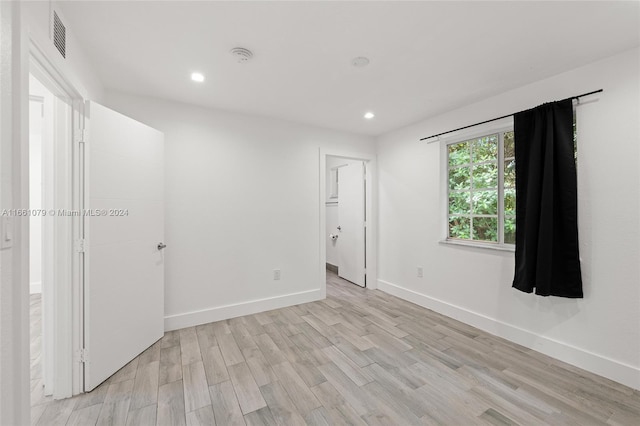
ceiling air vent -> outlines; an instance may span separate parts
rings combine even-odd
[[[54,10],[53,17],[53,41],[55,46],[62,56],[66,59],[66,28],[57,14]]]

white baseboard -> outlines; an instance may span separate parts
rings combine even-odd
[[[311,302],[323,299],[322,294],[320,289],[319,289],[250,301],[241,303],[216,307],[184,313],[166,316],[164,321],[165,327],[165,331],[169,331],[227,319],[245,315],[248,315],[298,304]]]
[[[515,326],[440,300],[425,295],[382,280],[378,280],[378,289],[398,297],[470,325],[489,333],[521,345],[575,366],[633,388],[640,389],[640,369],[636,367],[606,357]]]
[[[42,283],[40,282],[31,282],[30,285],[30,294],[37,294],[42,292]]]

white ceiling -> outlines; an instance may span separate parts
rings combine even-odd
[[[376,135],[640,45],[639,2],[623,2],[277,2],[124,2],[62,2],[67,25],[80,40],[106,89],[162,98],[198,105],[289,120],[360,133]],[[254,51],[254,59],[244,64],[236,63],[229,50],[239,45]],[[366,56],[372,61],[366,68],[355,68],[349,63],[355,56]],[[197,69],[207,76],[204,84],[192,83],[190,73]],[[363,120],[363,114],[371,109],[377,116],[372,120]]]

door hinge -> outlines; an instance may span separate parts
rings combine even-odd
[[[85,239],[76,239],[75,242],[75,251],[79,253],[84,253],[85,251]]]
[[[88,351],[86,348],[82,348],[84,349],[77,350],[75,356],[77,364],[78,363],[87,363],[89,360],[89,356]]]
[[[74,139],[76,143],[86,143],[86,130],[84,129],[76,129],[75,133],[74,134]]]

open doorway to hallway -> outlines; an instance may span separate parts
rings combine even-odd
[[[53,294],[55,290],[53,275],[54,266],[53,259],[54,244],[53,215],[49,214],[53,210],[54,182],[53,160],[54,132],[54,117],[55,97],[51,91],[34,76],[30,73],[29,84],[29,267],[30,319],[30,371],[32,404],[43,403],[52,399],[54,390],[54,330]]]
[[[29,353],[30,369],[31,415],[33,424],[40,419],[47,409],[55,407],[55,400],[67,398],[79,392],[82,376],[78,353],[81,322],[79,249],[74,243],[80,217],[74,209],[79,201],[81,192],[78,185],[78,151],[74,147],[73,128],[78,126],[82,101],[77,99],[77,94],[35,45],[30,44],[28,91],[24,92],[28,107],[28,137],[24,143],[25,157],[21,167],[25,174],[22,178],[27,183],[21,191],[22,197],[30,201],[24,207],[28,228],[24,230],[23,245],[29,247],[27,260],[29,277],[23,284],[29,287],[29,300],[24,300],[24,307],[30,315],[30,348]]]
[[[326,260],[327,274],[334,273],[339,277],[361,287],[367,287],[366,260],[366,232],[367,220],[366,161],[335,156],[326,156]]]

